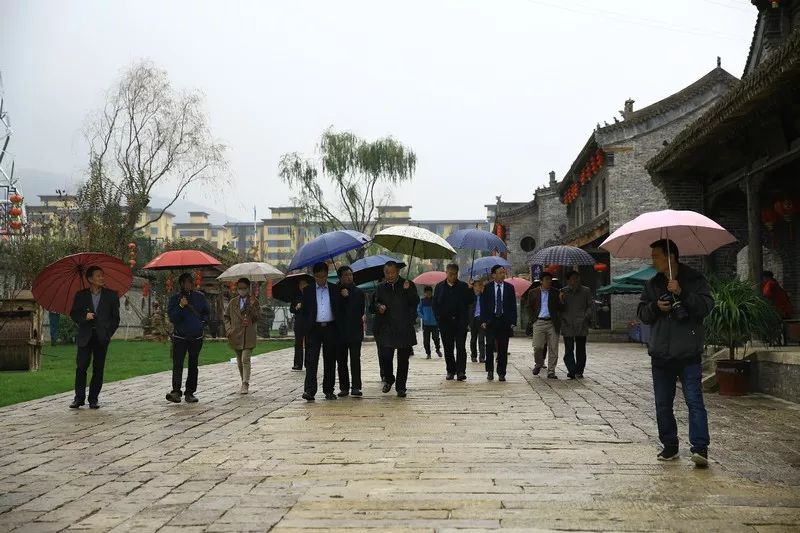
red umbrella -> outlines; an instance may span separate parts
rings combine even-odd
[[[446,279],[446,273],[442,271],[428,271],[417,276],[413,281],[416,285],[435,285],[442,281]]]
[[[132,282],[132,275],[130,266],[119,259],[103,253],[88,252],[67,256],[46,267],[38,274],[33,282],[32,290],[35,300],[44,308],[50,311],[63,314],[69,314],[76,293],[80,290],[88,287],[88,282],[85,277],[86,270],[92,266],[97,266],[103,269],[105,280],[105,287],[115,291],[122,297],[129,289]]]
[[[514,286],[515,294],[518,299],[522,297],[525,292],[531,287],[532,283],[522,278],[513,277],[505,280]]]
[[[173,250],[162,253],[145,265],[142,269],[151,270],[160,270],[189,269],[206,267],[211,266],[217,266],[221,264],[218,260],[206,253],[199,250]]]

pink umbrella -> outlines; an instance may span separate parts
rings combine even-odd
[[[434,285],[446,279],[446,273],[442,271],[428,271],[417,276],[413,281],[416,285]]]
[[[521,298],[524,293],[531,287],[532,283],[522,278],[513,277],[505,280],[514,286],[516,298]]]
[[[650,244],[661,239],[670,239],[677,245],[681,255],[706,255],[723,246],[736,241],[735,237],[721,226],[706,216],[692,211],[663,210],[654,212],[645,213],[624,224],[606,239],[600,246],[616,257],[625,258],[649,258],[651,254]]]

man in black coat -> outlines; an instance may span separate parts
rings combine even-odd
[[[194,395],[197,389],[199,370],[199,356],[203,345],[205,328],[211,311],[204,293],[194,290],[195,285],[191,273],[185,272],[177,279],[181,291],[171,296],[168,303],[168,315],[173,325],[172,340],[172,356],[173,360],[172,383],[172,389],[166,396],[167,402],[180,403],[182,394],[184,400],[188,403],[197,403],[198,399]],[[181,391],[184,359],[187,359],[187,375],[184,389]]]
[[[98,398],[102,387],[104,367],[109,343],[119,325],[119,296],[115,291],[104,288],[105,283],[103,270],[97,266],[90,266],[85,275],[90,287],[76,293],[70,315],[78,327],[76,342],[78,347],[76,362],[75,393],[74,399],[69,407],[76,409],[85,405],[87,372],[90,361],[92,364],[92,377],[90,382],[88,399],[90,408],[95,409],[99,408]]]
[[[674,242],[663,239],[651,244],[653,265],[658,273],[646,283],[637,311],[639,319],[652,327],[648,350],[651,359],[657,426],[663,449],[657,456],[657,460],[666,461],[676,459],[679,455],[679,444],[676,419],[673,410],[677,379],[681,382],[683,394],[688,411],[689,437],[693,462],[699,468],[708,467],[708,448],[710,441],[707,416],[702,389],[702,354],[704,347],[704,331],[703,320],[713,309],[714,303],[708,283],[702,274],[679,262],[679,251]]]
[[[374,332],[379,344],[379,355],[382,359],[383,385],[383,392],[387,394],[395,383],[398,397],[405,397],[409,364],[412,348],[417,343],[415,327],[419,297],[414,283],[399,277],[397,263],[389,260],[384,267],[385,281],[378,286],[373,301],[371,311],[375,312]],[[396,380],[393,373],[395,350],[397,354],[397,373]]]
[[[322,350],[323,364],[323,377],[322,388],[327,400],[338,399],[334,393],[337,350],[339,341],[337,327],[338,315],[340,311],[339,302],[339,293],[336,286],[328,282],[328,263],[320,262],[312,266],[315,283],[305,288],[303,292],[302,309],[306,326],[306,350],[305,357],[306,373],[303,398],[308,401],[313,401],[318,388],[317,375],[320,352]]]
[[[466,340],[469,323],[469,307],[475,297],[473,292],[465,282],[458,280],[459,268],[457,264],[449,264],[446,269],[446,279],[436,285],[433,298],[433,307],[441,335],[446,364],[447,380],[452,380],[456,375],[459,381],[466,381],[466,365],[467,359]]]
[[[488,380],[494,380],[494,352],[497,351],[497,373],[500,381],[505,381],[507,367],[509,338],[513,335],[513,330],[517,322],[517,314],[516,297],[513,285],[505,281],[506,272],[505,268],[499,265],[494,265],[491,271],[492,279],[484,288],[481,298],[481,328],[486,331],[486,361],[485,365]]]
[[[302,302],[303,292],[309,284],[306,279],[302,278],[298,282],[298,291],[290,304],[290,311],[294,316],[294,323],[293,327],[294,337],[294,359],[292,369],[294,371],[302,371],[304,362],[305,336],[307,329],[304,314],[302,311]]]
[[[357,396],[362,396],[361,365],[360,367],[361,348],[364,335],[365,315],[365,296],[363,291],[354,285],[352,269],[348,266],[341,266],[337,272],[339,279],[340,296],[339,301],[339,313],[337,323],[340,343],[337,359],[340,392],[338,396],[342,397],[350,395]],[[348,356],[349,354],[350,373],[348,373]]]

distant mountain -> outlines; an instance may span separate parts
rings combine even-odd
[[[39,204],[38,195],[55,195],[57,190],[62,190],[69,194],[74,194],[82,181],[77,178],[71,178],[67,175],[32,169],[19,169],[15,174],[19,179],[19,187],[22,193],[27,198],[26,203],[33,205]],[[175,222],[189,222],[189,211],[202,211],[209,214],[209,222],[220,225],[226,222],[239,222],[240,220],[200,204],[188,200],[178,199],[168,210],[175,215]],[[156,208],[164,206],[169,200],[155,196],[151,200],[151,207]]]

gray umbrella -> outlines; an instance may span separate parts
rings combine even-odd
[[[582,249],[572,246],[561,245],[545,248],[533,254],[528,256],[528,264],[545,265],[575,266],[588,265],[594,265],[596,262],[592,256]]]

